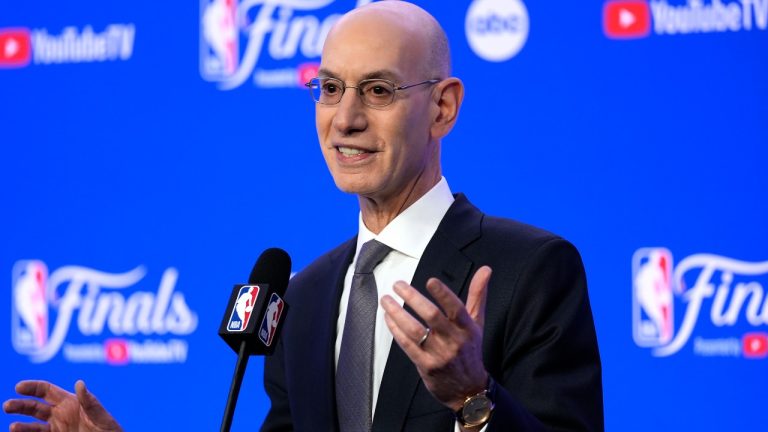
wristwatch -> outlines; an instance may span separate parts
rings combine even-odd
[[[467,397],[464,402],[463,406],[454,413],[457,421],[462,427],[469,428],[480,426],[488,422],[495,406],[494,402],[495,398],[495,383],[489,374],[489,380],[486,389],[474,395]]]

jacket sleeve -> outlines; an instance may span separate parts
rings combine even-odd
[[[522,431],[604,431],[601,365],[582,261],[575,247],[561,238],[551,238],[542,243],[525,261],[516,273],[516,281],[501,281],[511,284],[512,293],[503,334],[503,343],[498,347],[501,361],[493,363],[488,369],[496,382],[496,406],[488,427],[488,432],[517,430]]]

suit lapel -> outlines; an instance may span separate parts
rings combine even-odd
[[[328,424],[324,425],[317,424],[318,430],[324,430],[333,431],[338,430],[338,424],[335,393],[335,344],[337,329],[336,330],[339,307],[339,302],[343,288],[344,279],[349,265],[354,256],[357,237],[350,240],[329,255],[329,266],[328,271],[322,273],[328,275],[327,286],[333,287],[332,295],[323,295],[317,299],[319,306],[329,312],[322,313],[330,319],[322,328],[321,340],[328,340],[322,360],[327,365],[319,369],[328,371],[327,375],[316,386],[308,385],[309,399],[325,405],[325,409],[318,413],[317,419],[324,418],[328,419]],[[330,412],[330,418],[321,414]],[[322,287],[325,284],[317,284]]]
[[[465,298],[470,274],[474,265],[461,251],[464,247],[479,237],[482,215],[463,195],[459,194],[441,222],[435,234],[429,243],[418,265],[411,284],[424,295],[431,299],[425,288],[426,281],[432,277],[439,277],[459,298]],[[410,405],[420,382],[420,377],[414,365],[397,343],[393,341],[379,392],[373,427],[373,431],[398,431],[403,429]],[[413,314],[412,310],[406,305],[406,310]]]

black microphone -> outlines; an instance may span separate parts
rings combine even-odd
[[[238,284],[234,286],[219,328],[219,335],[238,355],[236,366],[226,405],[221,427],[221,432],[226,432],[230,430],[238,395],[250,355],[271,355],[274,351],[289,307],[283,298],[290,278],[291,262],[289,255],[283,250],[278,248],[271,248],[264,251],[258,259],[251,272],[248,284]]]

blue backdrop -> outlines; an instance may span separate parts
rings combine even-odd
[[[0,377],[0,399],[12,397],[14,382],[24,378],[49,379],[70,389],[82,377],[128,430],[215,430],[219,424],[236,356],[215,334],[232,284],[245,281],[256,257],[266,247],[279,246],[291,253],[295,271],[357,231],[357,199],[337,191],[324,165],[314,131],[314,105],[301,83],[314,74],[325,30],[356,1],[310,0],[251,0],[183,2],[0,1],[0,280],[6,294],[0,297],[0,351],[5,371]],[[455,74],[466,83],[466,96],[458,125],[443,144],[444,173],[454,191],[465,192],[484,212],[529,222],[560,234],[575,243],[584,257],[604,368],[606,427],[611,431],[762,430],[768,394],[768,88],[768,0],[651,0],[553,4],[518,0],[477,0],[469,2],[419,1],[443,24],[451,41]],[[232,430],[256,430],[269,406],[261,382],[261,358],[250,362]]]

